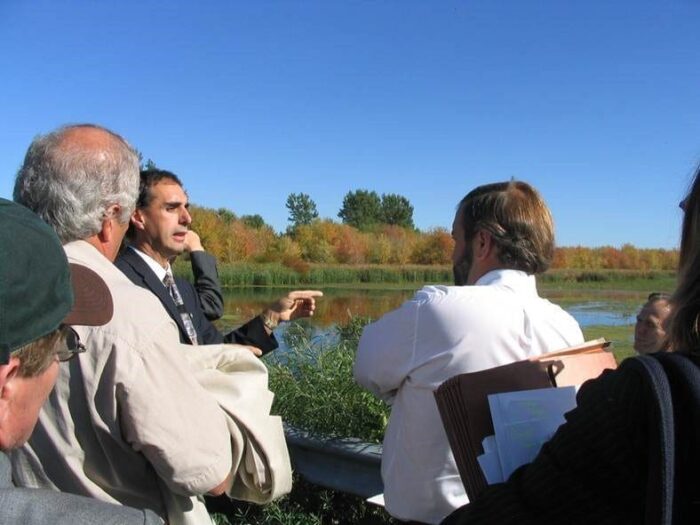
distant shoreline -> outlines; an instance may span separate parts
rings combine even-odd
[[[389,288],[414,288],[430,283],[452,284],[452,268],[447,265],[353,265],[309,264],[300,269],[287,267],[279,263],[238,263],[234,264],[219,264],[219,276],[223,287],[246,287],[269,286],[290,287],[307,286]],[[553,269],[538,277],[538,285],[544,289],[597,289],[641,291],[671,291],[675,286],[675,272],[666,270],[565,269]],[[178,261],[175,266],[176,274],[192,280],[190,265],[185,261]]]

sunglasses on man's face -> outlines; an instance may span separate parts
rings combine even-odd
[[[57,358],[60,362],[64,362],[68,361],[80,353],[84,352],[87,350],[80,340],[79,336],[73,328],[69,326],[64,326],[63,329],[64,334],[63,343],[57,348],[56,353]]]

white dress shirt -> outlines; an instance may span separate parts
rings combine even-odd
[[[581,343],[583,336],[577,322],[561,308],[537,296],[535,277],[516,270],[494,270],[482,276],[474,286],[426,286],[402,306],[366,327],[360,340],[354,371],[355,378],[363,386],[392,405],[391,416],[385,433],[382,462],[385,504],[389,513],[396,518],[437,524],[452,511],[468,502],[437,408],[433,393],[446,379],[461,373],[479,371]]]
[[[145,253],[132,246],[127,247],[134,251],[143,260],[159,279],[162,283],[167,273],[169,273],[172,277],[172,271],[169,262],[167,268],[164,268],[157,262],[152,257]]]

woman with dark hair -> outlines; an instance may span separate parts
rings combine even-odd
[[[443,521],[443,525],[499,524],[655,524],[700,523],[700,416],[700,168],[686,200],[681,242],[678,288],[671,299],[672,315],[667,336],[672,353],[659,353],[625,360],[616,371],[607,371],[597,379],[583,384],[577,396],[577,408],[566,414],[566,421],[543,447],[533,462],[516,470],[506,482],[490,486],[469,504],[455,511]]]

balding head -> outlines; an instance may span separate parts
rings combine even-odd
[[[118,135],[105,128],[90,124],[83,124],[81,125],[67,126],[58,130],[56,134],[59,138],[60,147],[71,148],[75,147],[85,151],[92,151],[94,152],[107,151],[125,144],[124,139]]]
[[[34,211],[55,229],[62,242],[86,239],[98,233],[104,219],[114,217],[122,224],[127,223],[134,209],[139,185],[139,165],[137,153],[122,137],[100,126],[85,124],[63,127],[53,132],[35,139],[30,146],[16,180],[13,199]]]

